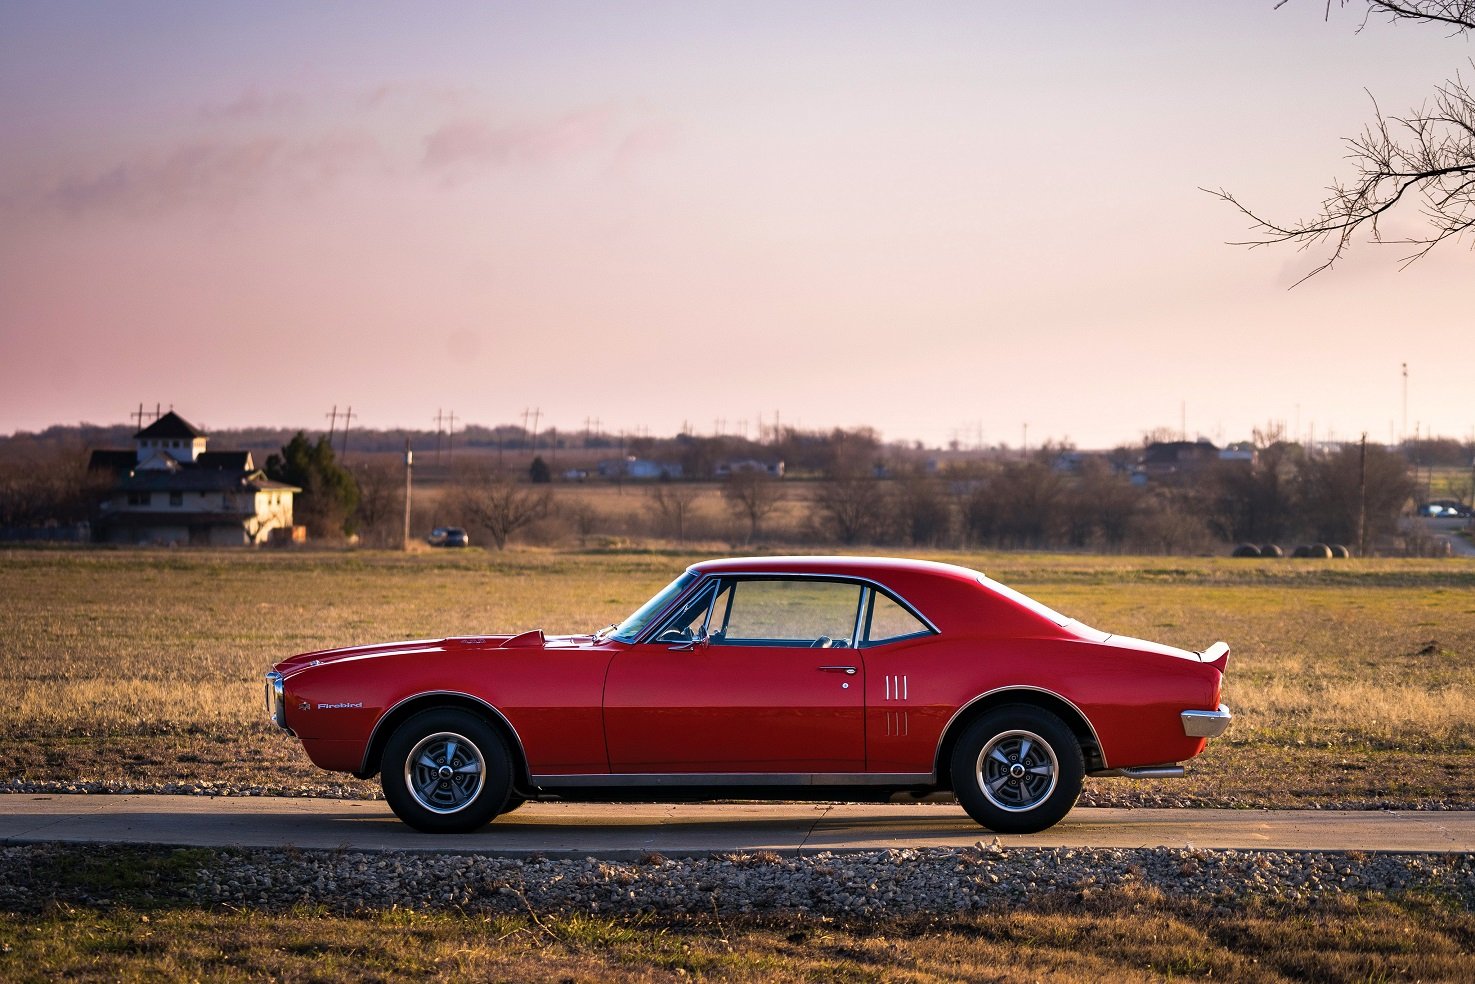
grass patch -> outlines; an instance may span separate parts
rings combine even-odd
[[[1183,976],[1250,981],[1315,980],[1468,980],[1475,969],[1469,947],[1475,928],[1470,914],[1384,899],[1338,910],[1297,913],[1256,911],[1224,915],[1126,894],[1103,898],[1080,911],[1034,911],[857,922],[806,919],[684,920],[488,916],[402,911],[346,917],[305,910],[273,914],[184,909],[149,913],[133,909],[52,909],[38,918],[0,914],[0,976],[9,981],[205,979],[218,980],[390,980],[394,979],[641,982],[692,979],[727,981],[1157,980]]]

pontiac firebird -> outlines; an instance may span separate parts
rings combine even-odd
[[[468,832],[530,800],[855,799],[914,797],[950,791],[974,821],[997,832],[1035,832],[1057,823],[1074,806],[1086,776],[1171,777],[1228,727],[1232,714],[1219,700],[1229,647],[1221,641],[1198,653],[1094,630],[970,569],[934,562],[870,558],[772,557],[708,561],[690,567],[622,622],[589,634],[553,636],[540,631],[405,642],[304,653],[283,661],[266,674],[267,712],[278,727],[299,738],[315,765],[365,778],[379,774],[387,803],[404,822],[424,832]]]

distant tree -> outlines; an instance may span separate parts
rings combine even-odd
[[[535,456],[530,464],[529,473],[530,480],[535,484],[546,484],[551,482],[552,478],[550,467],[541,456]]]
[[[699,492],[697,487],[676,482],[658,482],[650,487],[647,493],[647,502],[661,534],[674,537],[678,542],[684,542],[688,523],[694,511]]]
[[[723,483],[722,494],[729,509],[735,516],[748,523],[747,542],[752,543],[758,539],[761,522],[776,510],[785,497],[781,482],[766,472],[753,469],[745,469],[730,473]]]
[[[1300,447],[1277,441],[1259,449],[1253,462],[1221,461],[1205,478],[1211,528],[1222,539],[1233,542],[1276,542],[1288,536],[1298,519],[1297,489],[1294,481],[1303,457]]]
[[[358,462],[351,467],[360,492],[357,510],[357,529],[363,538],[377,546],[398,545],[403,534],[404,486],[403,466],[389,461],[368,459]]]
[[[1330,268],[1347,250],[1360,230],[1365,230],[1371,242],[1384,242],[1380,224],[1391,215],[1414,213],[1423,221],[1423,232],[1412,232],[1390,241],[1409,248],[1404,265],[1421,257],[1446,240],[1462,238],[1475,224],[1475,94],[1459,74],[1436,88],[1431,102],[1403,116],[1386,116],[1374,101],[1373,119],[1358,137],[1347,139],[1345,157],[1358,172],[1350,181],[1335,180],[1317,212],[1307,218],[1288,221],[1269,218],[1242,204],[1234,195],[1222,189],[1209,192],[1238,208],[1250,221],[1259,238],[1243,245],[1294,243],[1305,249],[1329,244],[1329,254],[1306,277]],[[1475,0],[1353,0],[1366,6],[1369,15],[1385,15],[1390,21],[1407,20],[1467,36],[1475,29]]]
[[[269,477],[303,489],[294,504],[294,520],[307,527],[310,535],[317,537],[334,537],[355,532],[360,491],[353,474],[339,463],[327,437],[321,437],[316,443],[310,442],[301,430],[280,451],[268,457],[265,469]]]
[[[515,533],[548,514],[552,504],[551,490],[546,487],[537,488],[516,482],[510,474],[476,465],[457,468],[448,499],[450,508],[463,516],[465,524],[487,534],[498,551],[504,549],[508,541]]]
[[[897,525],[899,534],[909,543],[915,546],[944,546],[952,536],[953,525],[953,507],[942,482],[935,477],[911,471],[893,482],[889,506]]]
[[[862,542],[874,542],[881,538],[885,530],[886,503],[880,482],[875,476],[851,470],[819,482],[812,501],[812,507],[817,526],[824,532],[848,546]]]
[[[1359,514],[1365,514],[1366,540],[1370,545],[1379,535],[1391,535],[1397,533],[1399,517],[1414,491],[1414,484],[1402,456],[1377,445],[1367,445],[1365,470],[1359,445],[1349,444],[1331,454],[1309,458],[1302,467],[1299,484],[1302,518],[1305,528],[1317,539],[1325,543],[1357,544]]]
[[[76,439],[59,442],[11,440],[0,457],[0,526],[22,527],[78,523],[90,519],[106,489],[112,484],[113,475],[87,472],[87,452]]]

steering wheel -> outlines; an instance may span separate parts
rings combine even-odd
[[[832,645],[833,640],[829,636],[822,635],[811,644],[810,648],[827,649]]]

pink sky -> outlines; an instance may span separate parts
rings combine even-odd
[[[1342,140],[1367,118],[1369,89],[1389,112],[1405,112],[1470,60],[1470,46],[1437,30],[1370,24],[1319,4],[1136,2],[1060,10],[986,3],[0,4],[0,433],[77,422],[124,422],[135,405],[161,403],[213,428],[261,424],[323,428],[329,407],[353,405],[357,426],[431,428],[438,408],[482,425],[513,421],[538,406],[545,427],[711,431],[774,417],[807,427],[874,425],[886,438],[1019,444],[1051,438],[1107,447],[1163,425],[1228,442],[1274,419],[1303,435],[1387,438],[1402,431],[1401,363],[1409,364],[1408,427],[1465,438],[1475,432],[1468,323],[1469,244],[1451,246],[1399,273],[1399,246],[1363,246],[1331,272],[1287,292],[1316,259],[1289,249],[1248,251],[1223,244],[1247,235],[1241,218],[1197,188],[1222,186],[1277,216],[1308,211],[1341,168]]]

